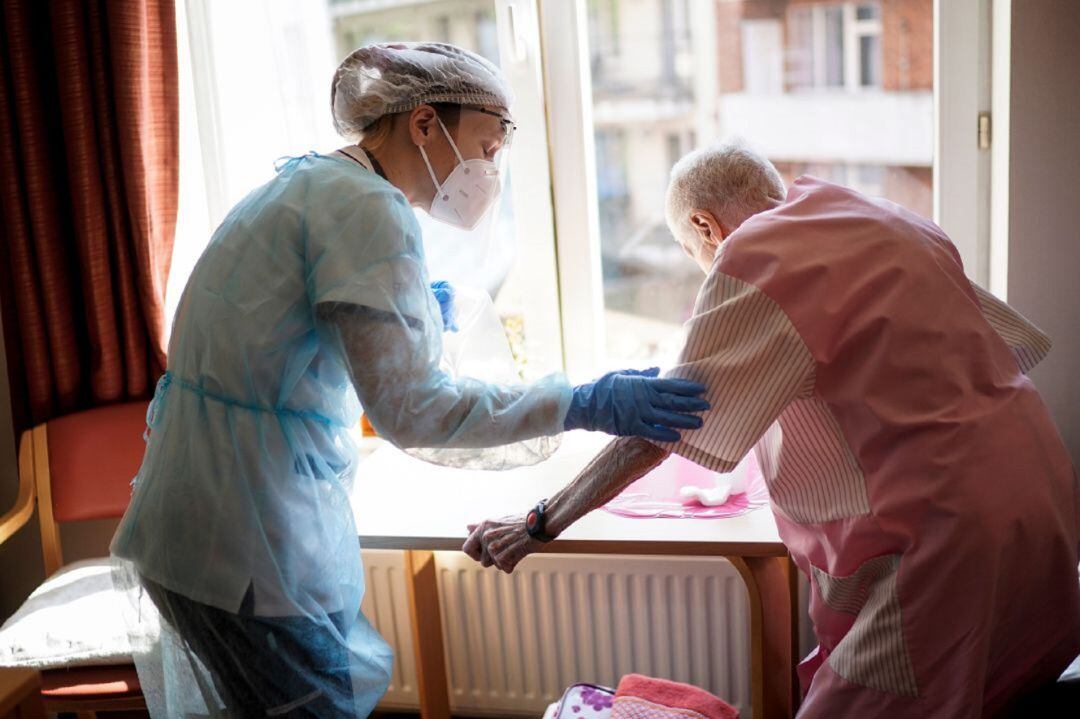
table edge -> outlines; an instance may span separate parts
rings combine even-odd
[[[568,539],[553,541],[542,551],[555,554],[601,554],[624,555],[694,556],[783,557],[789,555],[783,542],[716,542],[582,539]],[[460,551],[465,537],[366,536],[361,534],[358,539],[361,549],[437,551]]]

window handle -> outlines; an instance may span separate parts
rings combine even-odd
[[[498,0],[498,6],[504,10],[501,14],[506,20],[498,25],[501,31],[500,52],[504,62],[515,63],[525,62],[528,53],[524,33],[528,9],[526,5],[531,5],[533,0]]]

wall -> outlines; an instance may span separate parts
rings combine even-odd
[[[899,92],[933,89],[933,0],[885,0],[881,3],[882,18],[883,90]]]
[[[1076,199],[1080,161],[1080,84],[1076,80],[1080,69],[1080,3],[1074,0],[1012,0],[1012,28],[1010,129],[1008,301],[1050,334],[1055,343],[1051,354],[1031,375],[1050,408],[1071,452],[1074,464],[1080,466],[1080,288],[1080,204]]]

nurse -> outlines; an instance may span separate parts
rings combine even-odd
[[[572,388],[562,375],[551,375],[532,385],[502,386],[440,372],[441,335],[452,323],[452,294],[429,281],[413,206],[457,227],[474,228],[500,192],[497,158],[512,136],[511,95],[497,67],[470,52],[442,44],[398,44],[363,47],[347,57],[334,76],[331,96],[335,126],[353,144],[329,154],[289,159],[270,182],[250,193],[228,214],[192,273],[175,318],[167,367],[148,412],[148,446],[128,510],[112,543],[117,579],[139,597],[133,637],[161,618],[161,641],[134,649],[151,715],[366,717],[388,686],[391,650],[359,612],[365,584],[349,496],[356,453],[349,436],[362,407],[381,437],[403,448],[445,448],[474,453],[481,466],[486,448],[579,428],[674,442],[680,429],[700,427],[704,387],[686,380],[656,378],[656,371],[612,373],[590,384]]]

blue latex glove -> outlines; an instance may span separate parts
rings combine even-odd
[[[436,298],[439,303],[444,329],[453,332],[457,332],[459,328],[456,323],[454,297],[455,299],[455,292],[453,286],[444,280],[431,283],[430,287]]]
[[[622,436],[639,436],[662,442],[675,442],[681,438],[676,429],[699,429],[702,425],[702,419],[694,414],[708,409],[710,405],[700,397],[707,389],[701,384],[683,379],[659,379],[659,368],[651,368],[643,371],[624,370],[608,373],[594,382],[574,387],[570,408],[564,422],[565,430],[584,429]]]

